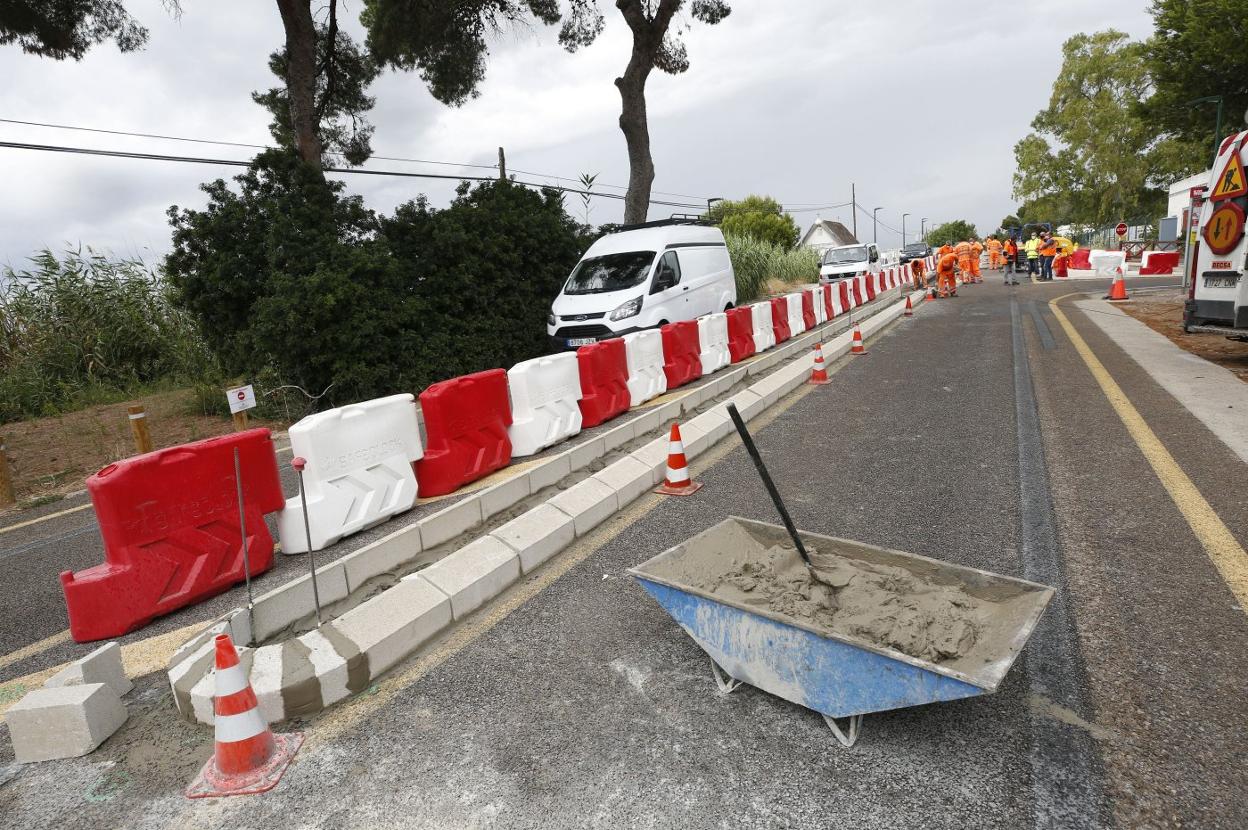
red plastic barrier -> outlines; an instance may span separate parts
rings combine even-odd
[[[842,310],[848,311],[850,307],[850,288],[847,280],[843,280],[839,282],[839,295]]]
[[[832,295],[832,286],[829,284],[823,286],[823,300],[825,307],[825,319],[831,321],[835,316]]]
[[[753,334],[752,312],[749,307],[732,308],[727,311],[727,317],[731,363],[737,363],[755,354],[756,350]]]
[[[1069,259],[1068,268],[1078,270],[1090,270],[1092,267],[1090,263],[1090,250],[1081,248],[1075,250]]]
[[[1140,275],[1169,275],[1179,266],[1179,251],[1166,251],[1164,252],[1151,252],[1147,266],[1141,266]]]
[[[853,278],[851,286],[854,296],[854,302],[855,306],[861,306],[864,302],[863,290],[860,282],[857,278]]]
[[[579,403],[582,414],[582,429],[598,425],[630,409],[630,394],[627,384],[628,374],[625,343],[621,338],[613,338],[590,345],[580,347],[577,352],[580,380],[583,395]]]
[[[802,313],[805,329],[808,331],[814,328],[816,324],[816,318],[813,297],[810,291],[806,290],[801,290],[802,304]]]
[[[873,272],[868,272],[865,282],[866,286],[867,301],[874,300],[876,295],[876,274]]]
[[[1068,270],[1069,256],[1056,256],[1053,262],[1053,270],[1055,277],[1063,278],[1068,277]]]
[[[160,450],[110,464],[86,480],[103,539],[105,562],[82,571],[60,573],[73,640],[83,642],[116,637],[146,625],[154,618],[219,593],[245,579],[234,467],[234,448],[238,449],[243,482],[248,559],[253,576],[271,568],[274,544],[263,515],[283,508],[284,500],[271,433],[261,428]]]
[[[512,447],[507,432],[512,420],[506,372],[500,368],[459,377],[433,384],[420,394],[419,399],[425,422],[427,438],[424,457],[415,463],[419,497],[428,497],[447,494],[470,482],[481,478],[510,463]]]
[[[791,336],[791,331],[788,321],[788,307],[786,297],[771,299],[772,310],[773,330],[777,344],[788,340]]]
[[[683,385],[702,376],[699,333],[696,320],[668,324],[661,327],[664,361],[664,370],[669,390]]]

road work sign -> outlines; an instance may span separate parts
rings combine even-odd
[[[1244,167],[1240,157],[1240,153],[1236,149],[1231,155],[1223,171],[1219,176],[1210,195],[1210,199],[1216,201],[1248,195],[1248,177],[1246,177]]]
[[[256,400],[252,384],[240,387],[225,390],[230,409],[231,414],[235,414],[256,407]]]
[[[1227,201],[1215,208],[1202,232],[1205,240],[1213,253],[1221,255],[1227,254],[1237,246],[1244,233],[1245,215],[1243,209],[1233,201]]]

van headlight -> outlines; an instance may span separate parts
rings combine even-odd
[[[610,313],[609,318],[612,321],[620,321],[639,314],[642,306],[642,297],[639,296],[621,305]]]
[[[557,324],[557,320],[555,315],[552,311],[548,313],[548,325],[554,328]]]

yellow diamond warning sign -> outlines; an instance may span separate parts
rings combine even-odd
[[[1231,155],[1224,169],[1215,182],[1209,198],[1214,201],[1234,198],[1248,194],[1248,182],[1238,148]]]

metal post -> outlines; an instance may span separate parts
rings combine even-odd
[[[873,224],[873,243],[878,243],[877,232],[877,215],[879,210],[883,208],[881,207],[883,206],[874,208],[872,212]]]
[[[902,218],[902,246],[904,247],[906,243],[906,218],[910,214],[906,213],[903,213]]]
[[[248,599],[248,607],[249,619],[254,605],[254,599],[252,590],[249,557],[249,547],[247,537],[244,504],[244,497],[240,463],[239,451],[236,446],[233,451],[235,477],[236,481],[236,488],[243,558]]]
[[[1222,125],[1224,100],[1222,96],[1217,96],[1217,107],[1214,148],[1213,161],[1211,165],[1216,163],[1222,139],[1221,133]]]
[[[137,454],[144,454],[152,451],[152,444],[144,407],[139,405],[128,406],[128,417]]]
[[[301,457],[294,457],[292,461],[292,466],[298,474],[300,495],[305,531],[315,610],[318,628],[322,625],[321,610],[312,542],[310,532],[310,526],[303,472],[307,461]]]
[[[856,219],[857,215],[856,194],[856,188],[855,184],[851,182],[851,203],[852,231],[856,242],[857,240],[857,223]]]

